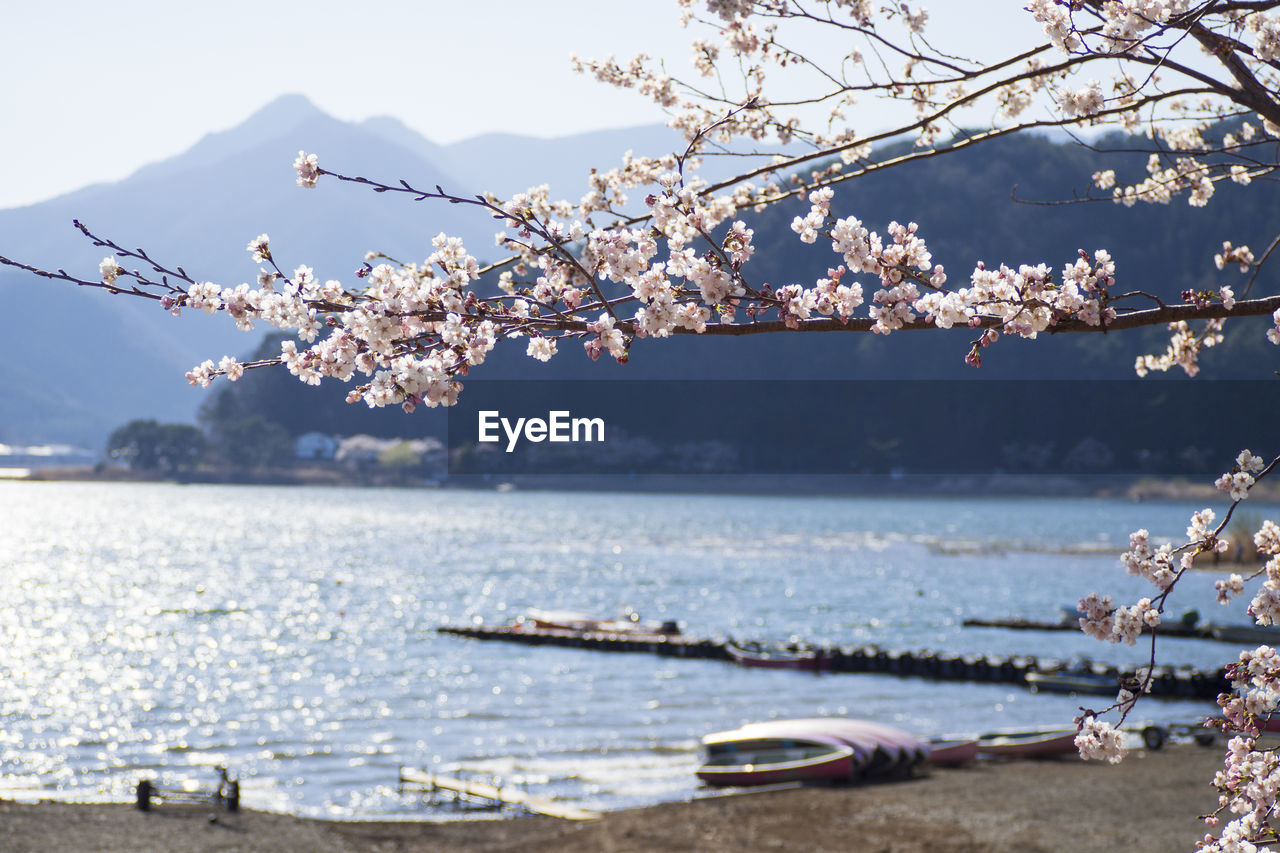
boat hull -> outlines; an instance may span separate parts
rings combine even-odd
[[[725,647],[730,660],[740,665],[755,668],[784,669],[814,671],[829,669],[829,661],[824,655],[814,652],[791,652],[779,649],[767,649],[763,647],[747,646],[729,643]]]
[[[928,763],[940,766],[953,766],[967,763],[976,759],[979,753],[979,743],[977,739],[959,739],[931,741]]]
[[[1025,677],[1026,683],[1033,692],[1047,692],[1075,694],[1113,695],[1119,688],[1119,682],[1116,676],[1082,672],[1028,672]]]
[[[737,729],[708,735],[703,740],[709,758],[697,773],[708,784],[768,784],[778,781],[848,781],[885,779],[906,776],[929,755],[929,744],[901,730],[877,723],[839,718],[811,718],[750,723]],[[784,752],[798,747],[811,750],[805,755]],[[813,765],[774,766],[804,761]],[[847,762],[841,755],[848,750]],[[714,781],[729,778],[735,781]]]
[[[702,781],[711,786],[753,786],[794,782],[826,782],[847,781],[855,777],[857,766],[853,750],[847,747],[832,747],[828,751],[810,750],[792,747],[721,756],[699,767],[695,775]]]
[[[1070,754],[1078,751],[1074,743],[1077,732],[1073,729],[1060,731],[1016,733],[986,736],[979,739],[978,752],[982,756],[1011,758],[1020,757],[1044,757]]]

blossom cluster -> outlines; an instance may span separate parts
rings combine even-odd
[[[1172,545],[1165,543],[1152,550],[1149,530],[1141,529],[1130,534],[1130,550],[1122,554],[1122,562],[1125,566],[1128,574],[1141,577],[1151,583],[1161,592],[1168,590],[1178,576],[1172,566],[1173,554]]]
[[[1280,527],[1270,520],[1266,520],[1254,536],[1253,542],[1258,554],[1265,559],[1263,570],[1266,577],[1249,606],[1249,613],[1259,625],[1280,625]]]
[[[1221,526],[1213,509],[1205,508],[1192,514],[1185,532],[1186,541],[1175,548],[1170,542],[1153,546],[1149,530],[1141,529],[1130,533],[1129,549],[1120,556],[1128,574],[1146,579],[1156,589],[1156,599],[1143,597],[1131,606],[1117,605],[1111,596],[1091,593],[1079,601],[1079,625],[1083,632],[1099,640],[1132,644],[1145,629],[1158,627],[1164,601],[1182,574],[1193,566],[1197,555],[1206,552],[1224,552],[1228,546],[1227,541],[1219,536]],[[1244,474],[1251,486],[1254,474],[1265,468],[1263,460],[1245,449],[1237,457],[1235,467],[1218,481],[1220,485],[1240,483],[1236,475]],[[1225,603],[1243,591],[1243,579],[1237,574],[1215,583],[1219,601]],[[1259,533],[1259,547],[1270,546],[1272,529],[1280,533],[1272,524]],[[1257,601],[1259,609],[1270,606],[1268,597]],[[1280,534],[1274,539],[1280,553]],[[1280,585],[1276,597],[1280,601]],[[1243,500],[1243,494],[1234,500]]]
[[[1255,843],[1274,836],[1269,822],[1280,799],[1280,762],[1274,749],[1260,747],[1256,739],[1264,723],[1280,706],[1280,653],[1268,645],[1245,651],[1225,671],[1233,690],[1218,697],[1223,716],[1212,724],[1238,735],[1230,740],[1222,768],[1213,779],[1220,795],[1218,812],[1205,818],[1210,825],[1219,827],[1218,836],[1206,835],[1201,849],[1221,851],[1260,850]],[[1121,558],[1128,572],[1150,581],[1159,592],[1155,601],[1144,597],[1131,607],[1117,606],[1111,596],[1091,594],[1080,601],[1080,626],[1085,633],[1108,642],[1129,642],[1147,626],[1158,625],[1158,613],[1180,577],[1192,565],[1197,554],[1225,550],[1227,544],[1220,534],[1226,520],[1219,522],[1216,513],[1206,508],[1192,514],[1186,529],[1186,542],[1175,547],[1168,543],[1154,546],[1147,529],[1135,531],[1130,537],[1130,548]],[[1250,615],[1261,625],[1280,624],[1280,526],[1267,519],[1253,536],[1253,544],[1266,563],[1256,574],[1266,576],[1248,608]],[[1089,710],[1078,719],[1076,745],[1082,757],[1118,761],[1124,756],[1124,745],[1116,729]],[[1234,503],[1245,499],[1256,478],[1271,471],[1265,461],[1246,449],[1236,457],[1234,467],[1218,479],[1218,488],[1230,492]],[[1221,604],[1244,592],[1246,579],[1234,572],[1214,583]],[[1125,687],[1112,706],[1123,720],[1134,707],[1139,694]],[[1149,686],[1150,669],[1139,674],[1139,692]],[[1220,817],[1225,813],[1233,815],[1224,825]]]
[[[274,266],[260,270],[256,288],[246,284],[226,289],[211,283],[193,283],[183,294],[164,300],[165,307],[176,312],[188,307],[209,312],[225,311],[241,329],[250,329],[259,321],[296,333],[298,340],[315,344],[301,351],[296,340],[283,341],[280,362],[304,383],[318,384],[325,376],[348,382],[357,372],[371,379],[350,394],[348,400],[362,400],[371,406],[401,405],[410,410],[421,403],[430,406],[453,403],[460,388],[452,377],[482,362],[497,342],[497,326],[493,321],[466,322],[460,312],[468,311],[466,285],[478,277],[478,265],[457,240],[441,234],[432,242],[436,250],[422,266],[380,264],[366,269],[367,287],[352,293],[335,280],[321,282],[310,267],[300,266],[287,275]],[[241,376],[245,366],[226,356],[216,365],[209,359],[188,373],[190,383],[207,386],[216,375],[224,375],[233,381]],[[264,233],[246,247],[257,262],[271,262],[269,239]],[[425,336],[436,343],[417,353],[409,343]],[[304,168],[314,167],[314,158],[301,158]]]
[[[1160,623],[1160,612],[1158,606],[1154,606],[1151,599],[1143,598],[1131,606],[1116,606],[1111,596],[1099,596],[1094,592],[1079,601],[1078,608],[1081,614],[1078,621],[1082,631],[1086,634],[1102,641],[1134,645],[1145,629],[1157,627]]]
[[[1071,117],[1086,117],[1096,115],[1102,110],[1105,103],[1105,99],[1099,82],[1091,79],[1086,85],[1077,90],[1064,92],[1060,98],[1059,105],[1064,115]]]
[[[1222,319],[1208,320],[1201,331],[1195,332],[1187,321],[1179,321],[1167,325],[1172,335],[1165,353],[1159,356],[1147,354],[1137,357],[1134,368],[1137,375],[1142,378],[1154,371],[1165,372],[1176,366],[1181,368],[1188,376],[1195,376],[1200,372],[1199,359],[1202,352],[1222,342]]]
[[[1240,733],[1229,741],[1222,769],[1216,773],[1213,782],[1219,793],[1219,811],[1206,819],[1212,826],[1220,823],[1217,815],[1226,812],[1237,815],[1222,827],[1218,839],[1206,834],[1203,850],[1222,851],[1259,850],[1252,842],[1271,835],[1270,819],[1280,801],[1280,759],[1273,748],[1262,748],[1257,740],[1261,722],[1274,712],[1280,699],[1280,656],[1273,647],[1260,646],[1254,650],[1241,652],[1238,661],[1227,667],[1227,674],[1235,692],[1218,697],[1225,726]]]
[[[798,138],[841,155],[843,161],[822,174],[837,175],[842,165],[865,161],[868,151],[863,139],[847,128],[846,109],[863,93],[908,102],[915,106],[917,146],[928,151],[940,142],[944,126],[964,125],[953,117],[958,110],[984,109],[986,94],[994,93],[1002,117],[1025,117],[1037,96],[1045,93],[1064,124],[1114,123],[1129,132],[1151,132],[1175,150],[1199,151],[1191,142],[1199,130],[1176,129],[1151,118],[1220,118],[1233,112],[1221,97],[1189,102],[1175,86],[1145,70],[1131,76],[1121,64],[1109,84],[1084,77],[1083,70],[1112,58],[1155,57],[1164,74],[1200,82],[1204,73],[1182,60],[1183,39],[1165,39],[1165,34],[1198,27],[1235,36],[1223,61],[1233,77],[1243,69],[1268,79],[1276,42],[1276,17],[1264,10],[1208,10],[1189,17],[1190,0],[1131,0],[1091,4],[1069,4],[1053,0],[1032,0],[1026,7],[1064,60],[1051,63],[1041,51],[1031,51],[1019,71],[1013,62],[988,65],[956,63],[956,56],[923,49],[917,37],[926,33],[929,15],[902,2],[876,7],[868,1],[828,3],[822,15],[789,0],[729,3],[718,0],[680,0],[681,20],[687,26],[696,21],[715,37],[693,39],[694,65],[700,78],[716,78],[719,91],[672,78],[665,67],[643,53],[628,60],[574,58],[575,68],[611,85],[638,91],[670,112],[670,124],[698,143],[731,144],[734,139],[791,141]],[[1219,177],[1248,181],[1254,177],[1254,161],[1220,162],[1194,154],[1163,166],[1141,186],[1117,187],[1117,201],[1166,201],[1185,190],[1192,205],[1206,204]],[[847,51],[826,64],[795,45],[807,26],[838,24],[849,38]],[[813,72],[815,96],[801,101],[807,110],[826,110],[825,126],[800,111],[796,101],[767,97],[774,69],[793,79],[800,69]],[[900,71],[865,61],[864,54],[877,54],[889,43],[903,62]],[[863,82],[850,80],[846,70],[855,69],[868,78]],[[726,116],[723,108],[744,104],[752,107]],[[902,44],[888,40],[891,30],[903,34]],[[1263,116],[1263,127],[1276,124]]]
[[[1220,490],[1229,492],[1231,497],[1235,501],[1244,500],[1248,494],[1248,490],[1255,482],[1253,474],[1263,470],[1266,462],[1261,458],[1252,454],[1246,448],[1237,458],[1236,463],[1232,470],[1224,474],[1215,481],[1215,486]]]
[[[544,185],[503,201],[487,196],[479,202],[506,226],[497,242],[517,254],[498,278],[499,295],[481,296],[475,288],[481,274],[478,262],[457,239],[441,234],[432,242],[436,251],[421,264],[366,263],[358,289],[320,278],[306,265],[286,273],[277,264],[266,233],[248,242],[246,249],[260,266],[257,284],[229,288],[198,281],[162,302],[168,310],[224,311],[244,330],[261,321],[297,333],[298,341],[283,346],[279,361],[304,383],[367,377],[347,398],[374,406],[448,405],[461,390],[458,379],[480,364],[501,340],[526,338],[525,355],[543,362],[558,355],[562,338],[578,338],[589,357],[628,361],[632,339],[705,332],[711,324],[733,325],[744,310],[747,320],[758,321],[773,313],[789,329],[830,318],[849,324],[864,305],[870,331],[887,334],[918,323],[942,327],[990,325],[975,346],[987,346],[1002,333],[1030,338],[1065,320],[1098,327],[1117,316],[1108,299],[1116,268],[1107,251],[1083,252],[1057,276],[1045,265],[975,269],[966,288],[950,289],[944,268],[936,264],[917,224],[890,222],[883,237],[856,217],[835,214],[835,189],[823,186],[809,193],[810,211],[792,223],[802,243],[825,238],[841,262],[811,284],[756,284],[746,274],[755,252],[754,229],[736,215],[759,200],[749,185],[711,194],[698,178],[662,168],[669,162],[627,156],[622,168],[593,176],[592,190],[577,203],[553,201]],[[649,226],[642,229],[614,218],[629,189],[648,185]],[[315,155],[300,155],[294,165],[300,180],[311,186],[323,173]],[[203,385],[224,371],[207,361],[189,374],[190,382]],[[867,305],[863,276],[877,284]],[[103,263],[104,282],[115,268]],[[634,305],[628,315],[617,306]]]
[[[1075,746],[1084,759],[1105,760],[1110,763],[1118,763],[1124,758],[1128,751],[1124,741],[1124,734],[1108,723],[1098,720],[1095,715],[1087,714],[1078,721],[1078,732],[1075,739]]]
[[[1002,333],[1031,339],[1062,321],[1072,320],[1096,327],[1117,317],[1115,309],[1107,304],[1108,288],[1115,283],[1115,264],[1106,250],[1097,250],[1092,257],[1082,251],[1075,262],[1064,267],[1057,281],[1047,265],[989,268],[980,262],[970,277],[970,287],[948,290],[945,268],[932,264],[932,256],[915,223],[888,225],[889,244],[855,217],[835,218],[831,212],[833,189],[825,187],[811,193],[809,214],[794,219],[791,226],[803,242],[815,243],[819,236],[829,236],[832,250],[843,257],[842,271],[873,273],[880,278],[880,289],[874,293],[869,311],[873,332],[889,333],[917,320],[918,315],[937,328],[978,325],[986,321],[997,321]],[[833,304],[843,320],[862,302],[861,286],[833,293]],[[996,339],[994,334],[983,341],[983,346]],[[807,309],[794,316],[808,317]],[[819,288],[828,286],[828,280],[822,280]]]

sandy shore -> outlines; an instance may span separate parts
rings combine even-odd
[[[798,788],[699,800],[610,813],[599,821],[571,822],[539,817],[445,823],[326,822],[248,811],[232,815],[203,808],[170,806],[144,813],[126,805],[24,804],[0,801],[0,851],[7,853],[51,853],[58,851],[105,853],[421,853],[428,851],[527,851],[566,852],[795,850],[888,853],[1032,853],[1052,851],[1191,851],[1206,829],[1196,817],[1216,807],[1216,794],[1208,783],[1221,761],[1221,748],[1174,745],[1157,752],[1135,754],[1117,767],[1070,758],[1038,761],[984,762],[899,783],[851,788]]]

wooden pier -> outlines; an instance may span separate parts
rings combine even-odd
[[[613,632],[518,626],[477,625],[473,626],[440,626],[437,632],[483,640],[502,640],[533,645],[554,645],[605,650],[615,652],[636,652],[678,657],[730,660],[723,640],[693,638],[680,634],[661,634],[630,631],[624,632]]]
[[[1178,622],[1163,622],[1153,629],[1156,636],[1199,639],[1234,644],[1280,644],[1280,629],[1259,627],[1255,625],[1235,625],[1210,623],[1196,624],[1186,624]],[[1011,619],[988,619],[968,618],[961,623],[965,627],[988,627],[1012,630],[1051,631],[1079,632],[1080,628],[1077,619],[1069,619],[1059,622],[1045,622],[1019,618]]]
[[[481,800],[496,804],[518,806],[539,814],[569,820],[592,820],[602,817],[600,813],[564,805],[550,798],[531,794],[519,788],[472,780],[468,780],[431,773],[410,768],[401,768],[399,782],[420,787],[432,792],[448,792],[456,797]]]
[[[1135,672],[1086,660],[1064,661],[1026,656],[1005,656],[948,653],[930,650],[912,651],[892,650],[873,645],[851,646],[821,646],[799,643],[788,647],[790,651],[811,655],[821,664],[816,670],[831,673],[879,673],[936,680],[1009,683],[1029,688],[1027,673],[1115,677],[1117,690],[1121,680],[1132,680]],[[534,628],[526,626],[475,626],[440,626],[438,632],[480,640],[516,642],[532,645],[551,645],[609,652],[649,653],[664,656],[731,661],[725,640],[675,635]],[[1231,689],[1223,671],[1164,666],[1156,668],[1152,675],[1151,693],[1154,697],[1212,699]]]
[[[963,627],[999,628],[1009,630],[1080,632],[1078,620],[1073,619],[1056,622],[1035,621],[1021,618],[1007,619],[990,619],[968,618],[962,621]],[[1215,640],[1220,639],[1212,626],[1187,626],[1176,622],[1162,623],[1154,630],[1160,636]]]
[[[211,790],[195,788],[167,788],[159,787],[149,779],[141,779],[136,786],[136,807],[142,811],[151,811],[156,802],[164,804],[209,805],[215,808],[223,808],[229,812],[238,812],[240,805],[240,782],[230,779],[225,767],[218,767],[218,785]]]

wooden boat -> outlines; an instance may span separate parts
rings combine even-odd
[[[638,612],[628,609],[620,619],[601,619],[582,612],[566,610],[549,610],[531,608],[517,622],[515,627],[527,626],[539,630],[563,630],[583,632],[653,634],[670,636],[680,634],[679,625],[673,621],[658,622],[641,620]]]
[[[1015,732],[987,734],[978,739],[978,755],[992,757],[1042,757],[1075,753],[1077,749],[1074,742],[1077,733],[1075,729],[1063,730]]]
[[[1032,672],[1026,672],[1025,679],[1026,683],[1033,692],[1048,692],[1076,694],[1116,695],[1120,685],[1118,678],[1114,675],[1080,671]]]
[[[976,759],[979,753],[979,741],[974,738],[962,739],[931,739],[928,763],[941,766],[953,766],[967,763]]]
[[[829,668],[829,660],[823,655],[815,651],[794,651],[780,647],[770,647],[759,643],[728,641],[725,648],[730,660],[740,665],[755,668],[788,669],[819,671]]]
[[[865,779],[879,779],[908,774],[928,755],[928,745],[906,732],[875,723],[837,718],[815,718],[751,723],[734,730],[710,734],[703,738],[708,757],[696,773],[706,784],[745,786],[791,781],[849,782]]]
[[[847,781],[853,778],[861,762],[853,747],[836,739],[811,734],[798,737],[746,737],[719,744],[708,744],[707,760],[694,772],[705,784],[716,786],[748,786],[797,781]]]

